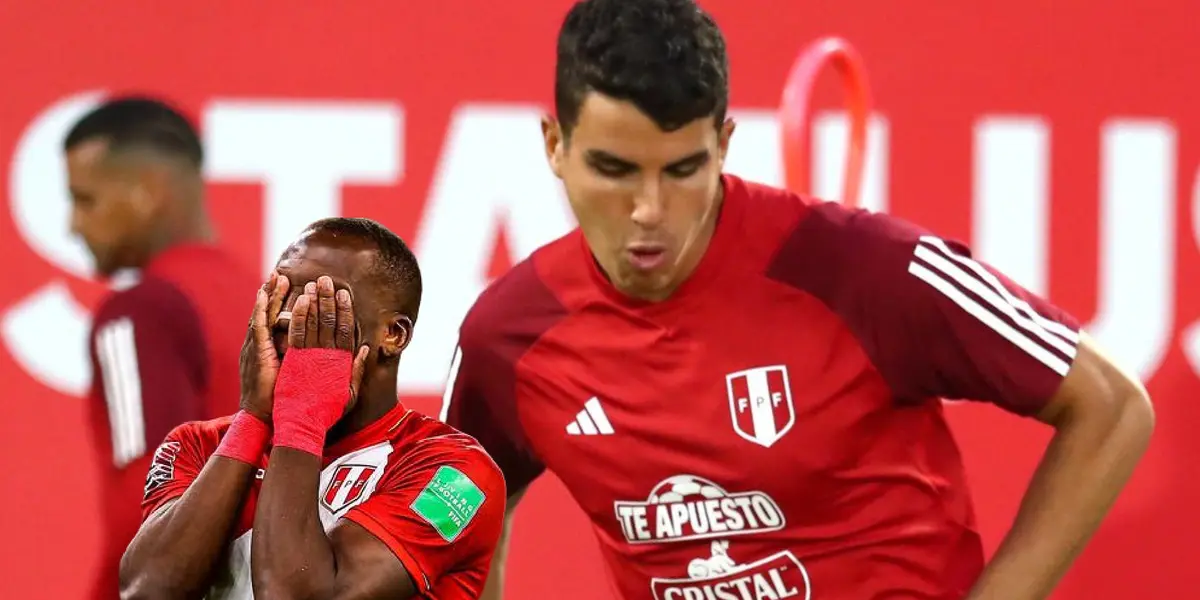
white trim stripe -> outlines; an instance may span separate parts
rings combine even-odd
[[[1006,303],[1023,312],[1025,316],[1032,320],[1049,332],[1058,335],[1073,346],[1077,345],[1080,340],[1079,332],[1061,323],[1045,317],[1032,308],[1027,302],[1013,295],[995,275],[976,261],[955,252],[947,246],[942,239],[932,236],[921,236],[920,241],[932,246],[953,260],[967,267],[999,293]]]
[[[995,289],[964,271],[941,255],[925,246],[918,245],[914,255],[941,275],[949,278],[967,290],[972,292],[1023,329],[1058,351],[1067,358],[1074,359],[1076,347],[1062,338],[1054,335],[1036,321],[1028,317],[1026,313],[1018,310],[1011,301],[1007,301],[996,293]]]
[[[456,345],[446,382],[442,400],[442,405],[439,414],[439,421],[446,423],[450,407],[453,396],[454,390],[462,360],[462,351],[460,346]]]
[[[123,467],[146,453],[145,427],[141,384],[133,324],[129,318],[122,318],[110,322],[101,327],[96,336],[96,351],[104,386],[104,394],[108,412],[113,451],[113,462],[118,468]]]
[[[1028,336],[1016,330],[1009,324],[968,296],[952,284],[921,264],[914,261],[909,264],[909,272],[939,291],[966,311],[1000,335],[1061,376],[1065,376],[1070,364]]]

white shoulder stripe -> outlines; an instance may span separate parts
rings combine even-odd
[[[922,236],[920,240],[941,252],[952,260],[967,267],[978,277],[995,289],[1006,302],[1022,312],[1029,318],[1049,332],[1060,336],[1073,346],[1080,342],[1079,332],[1063,324],[1045,317],[1032,308],[1027,302],[1014,296],[993,273],[989,271],[976,261],[953,251],[939,238],[932,236]]]
[[[979,279],[967,273],[938,253],[925,246],[917,246],[915,256],[936,273],[953,281],[963,288],[975,294],[1026,332],[1035,336],[1047,345],[1051,346],[1068,358],[1074,358],[1076,350],[1075,345],[1051,333],[1038,322],[997,294],[996,290]]]
[[[439,414],[439,421],[446,423],[457,378],[462,359],[462,354],[461,347],[456,345],[455,350],[450,367],[443,395],[441,408]]]
[[[909,272],[933,287],[988,327],[1061,376],[1065,376],[1069,368],[1069,363],[1026,334],[1021,332],[967,295],[937,273],[914,261],[909,264]]]
[[[133,324],[127,317],[107,323],[96,334],[97,357],[102,376],[111,432],[114,464],[118,467],[123,467],[146,453],[146,446],[141,384]]]

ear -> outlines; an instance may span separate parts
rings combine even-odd
[[[554,116],[544,115],[541,121],[541,125],[544,142],[544,149],[547,160],[554,174],[561,179],[564,159],[565,141],[560,124]]]
[[[157,217],[162,209],[163,199],[168,196],[169,176],[163,169],[149,168],[141,168],[134,176],[130,193],[131,206],[138,217],[145,220],[153,219]]]
[[[388,324],[388,328],[385,336],[380,345],[380,350],[385,357],[395,357],[401,354],[411,341],[414,327],[412,320],[406,316],[402,315],[396,315]]]
[[[735,121],[731,118],[727,118],[720,128],[718,144],[719,144],[719,159],[722,167],[725,161],[730,141],[736,127]]]

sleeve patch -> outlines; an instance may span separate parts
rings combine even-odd
[[[160,445],[156,450],[148,472],[144,490],[144,494],[148,497],[151,492],[174,479],[175,463],[182,446],[178,441],[167,441]]]
[[[447,542],[453,542],[466,528],[478,512],[486,499],[484,492],[464,473],[452,467],[442,466],[435,473],[430,481],[417,496],[411,506],[415,513],[430,524]]]

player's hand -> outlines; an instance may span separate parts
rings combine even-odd
[[[288,334],[289,349],[310,348],[321,348],[341,350],[354,354],[349,382],[349,398],[343,412],[348,412],[355,405],[365,369],[365,363],[370,349],[365,345],[356,347],[356,325],[354,317],[352,295],[348,289],[335,290],[332,278],[322,275],[317,281],[306,284],[304,295],[299,298],[293,308]]]
[[[241,397],[240,408],[269,424],[273,405],[273,392],[279,369],[278,352],[272,340],[272,329],[279,315],[289,290],[289,280],[285,277],[280,277],[277,272],[272,272],[267,282],[258,290],[254,307],[240,356]]]

